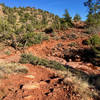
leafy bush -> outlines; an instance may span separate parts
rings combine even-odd
[[[26,44],[26,46],[30,46],[34,44],[38,44],[45,40],[48,40],[49,39],[48,36],[44,35],[41,33],[28,33],[26,34],[25,34],[22,40],[24,40]]]
[[[77,36],[76,35],[72,33],[72,34],[67,35],[65,36],[71,40],[77,39]]]
[[[22,53],[21,58],[19,62],[24,64],[25,63],[32,63],[34,59],[33,55],[29,54],[23,54]]]
[[[20,34],[24,34],[26,32],[26,28],[23,24],[20,28],[16,28],[15,30],[15,34],[19,35]]]
[[[12,14],[8,15],[8,22],[12,24],[15,24],[16,22],[16,16],[14,15],[10,15]]]
[[[68,23],[64,22],[63,24],[62,22],[60,29],[63,30],[67,30],[69,27]]]
[[[11,53],[10,51],[5,51],[5,54],[9,56]]]
[[[41,65],[49,68],[53,68],[57,70],[65,70],[66,68],[61,64],[55,61],[51,61],[50,59],[50,61],[45,59],[39,58],[35,56],[34,56],[31,54],[23,54],[22,53],[21,58],[19,62],[22,63],[30,63],[34,65]]]
[[[16,46],[21,47],[30,46],[34,44],[38,44],[41,43],[41,42],[49,39],[49,36],[48,36],[42,32],[36,33],[32,32],[30,33],[26,33],[25,35],[25,33],[21,35],[18,37],[17,38],[17,43],[18,45]]]
[[[97,35],[93,35],[88,41],[89,46],[90,45],[94,53],[94,58],[93,63],[97,65],[100,65],[100,36],[96,34]]]
[[[100,46],[100,36],[97,34],[96,34],[92,36],[88,41],[89,44],[93,47],[95,47]]]
[[[6,34],[7,36],[6,32],[7,33],[11,32],[11,27],[6,18],[4,18],[0,17],[0,33],[2,34]]]
[[[100,26],[90,26],[86,29],[88,34],[96,34],[100,32]]]
[[[29,32],[33,32],[34,30],[33,25],[31,24],[27,24],[26,27],[26,31]]]
[[[73,47],[75,47],[79,45],[75,42],[70,42],[72,43],[68,44],[68,46]]]
[[[78,14],[76,14],[73,19],[75,22],[82,20],[81,19],[80,15]]]
[[[9,8],[4,6],[3,7],[3,13],[8,15],[9,13]]]

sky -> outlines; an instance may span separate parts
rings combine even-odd
[[[87,8],[85,7],[84,6],[83,2],[88,0],[0,0],[0,3],[4,3],[6,6],[12,7],[16,6],[17,7],[21,6],[22,7],[26,7],[28,6],[42,9],[50,12],[55,14],[56,15],[60,16],[61,18],[63,15],[66,8],[69,12],[72,18],[73,17],[74,17],[75,14],[79,14],[82,18],[82,20],[85,20],[86,18],[87,12]]]

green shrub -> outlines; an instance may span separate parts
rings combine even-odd
[[[26,31],[26,29],[24,25],[23,24],[20,28],[16,28],[15,33],[15,34],[19,35],[20,34],[24,34]]]
[[[15,24],[16,22],[16,16],[11,14],[9,15],[8,16],[8,22],[11,24]]]
[[[5,54],[9,56],[11,53],[10,51],[5,51]]]
[[[32,24],[27,24],[26,27],[26,31],[29,32],[33,32],[34,30],[34,28]]]
[[[93,35],[88,41],[88,42],[92,47],[96,47],[100,46],[100,36],[97,34]]]
[[[21,39],[25,41],[26,41],[26,46],[30,46],[34,44],[38,44],[45,40],[48,40],[50,38],[44,34],[40,33],[32,33],[34,32],[25,34],[23,38]]]
[[[0,17],[0,33],[2,34],[6,34],[7,36],[7,32],[9,35],[9,31],[10,33],[12,29],[11,28],[11,27],[6,18],[4,18]]]
[[[87,33],[90,34],[96,34],[100,32],[100,26],[88,26],[90,27],[86,28]]]
[[[75,22],[82,20],[81,19],[80,15],[78,14],[76,14],[73,19]]]
[[[61,64],[55,61],[49,61],[48,65],[46,66],[52,68],[53,68],[57,70],[65,70],[66,68]]]
[[[71,40],[77,39],[77,38],[76,34],[72,34],[74,33],[67,35],[65,36]]]
[[[32,63],[34,60],[34,59],[33,55],[29,54],[22,54],[21,56],[20,63],[24,63],[22,64],[26,63],[24,64],[28,63]]]
[[[95,27],[100,25],[100,15],[98,14],[90,14],[89,13],[88,18],[86,21],[87,24],[90,28],[91,26]]]
[[[100,65],[100,36],[96,34],[97,35],[93,35],[88,41],[89,46],[90,45],[94,53],[94,58],[93,63],[97,65]]]
[[[69,27],[68,23],[62,23],[60,29],[63,30],[67,30]]]
[[[72,43],[68,44],[68,46],[73,47],[75,47],[79,45],[75,42],[70,42]]]
[[[57,70],[65,70],[66,68],[61,64],[55,61],[48,60],[46,59],[42,59],[32,55],[33,54],[22,54],[21,57],[20,61],[18,62],[23,63],[30,63],[34,65],[41,65],[49,68],[53,68]]]

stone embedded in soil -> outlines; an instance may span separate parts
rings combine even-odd
[[[36,83],[27,84],[23,86],[23,89],[36,89],[40,87],[39,83],[35,82]]]
[[[49,94],[49,92],[45,93],[46,96],[50,95]]]
[[[24,85],[22,83],[20,86],[20,89],[22,89]]]
[[[45,82],[49,84],[50,82],[50,80],[46,80]]]
[[[49,89],[51,93],[52,92],[55,90],[52,88]]]
[[[24,77],[29,78],[31,78],[32,79],[36,77],[32,75],[28,75]]]
[[[46,85],[48,84],[44,81],[40,82],[40,85]]]
[[[30,95],[25,97],[24,96],[24,100],[29,100],[34,98]]]
[[[58,82],[56,83],[61,84],[62,83],[64,79],[58,79]]]

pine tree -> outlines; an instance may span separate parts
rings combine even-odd
[[[89,11],[90,16],[93,12],[93,7],[94,3],[93,5],[93,0],[89,0],[86,2],[84,2],[84,5],[87,6],[89,10]]]
[[[96,26],[100,25],[100,0],[86,0],[88,1],[83,4],[87,7],[88,7],[89,11],[88,10],[88,15],[87,18],[88,16],[87,22],[88,26],[92,26],[95,27],[93,26],[98,27]]]
[[[64,17],[65,21],[71,23],[71,18],[69,13],[67,9],[65,11]]]
[[[66,8],[65,12],[64,16],[63,14],[65,22],[68,22],[66,23],[70,26],[72,26],[72,19],[67,9]]]

